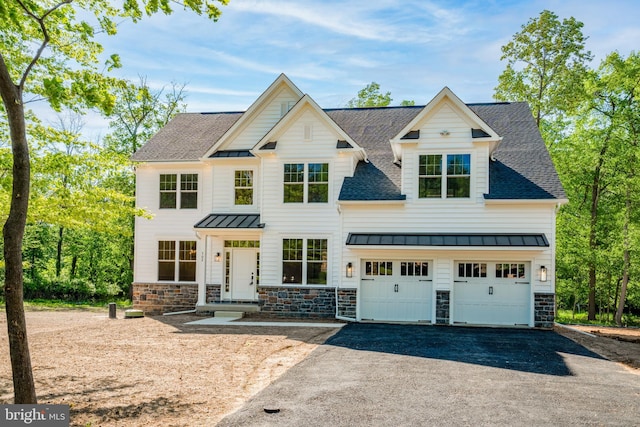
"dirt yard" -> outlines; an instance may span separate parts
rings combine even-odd
[[[636,328],[617,328],[586,325],[572,325],[568,328],[559,326],[555,327],[556,332],[568,337],[596,353],[610,360],[621,363],[633,369],[636,373],[640,374],[640,329]],[[594,337],[577,332],[578,330],[596,336]]]
[[[188,321],[202,318],[188,315],[150,317],[139,319],[124,319],[121,311],[116,320],[110,319],[106,310],[96,311],[31,311],[27,313],[30,350],[39,403],[71,404],[71,426],[173,426],[214,425],[227,414],[239,408],[248,398],[264,388],[288,369],[302,360],[315,348],[335,332],[335,328],[225,327],[183,325]],[[0,312],[0,403],[13,403],[13,394],[5,312]]]
[[[121,311],[117,320],[108,319],[107,310],[79,311],[31,311],[27,313],[30,349],[39,402],[71,405],[71,424],[75,426],[173,426],[214,425],[226,415],[237,409],[250,397],[265,387],[291,367],[306,357],[310,352],[334,333],[337,329],[228,326],[190,326],[183,323],[202,318],[188,315],[151,317],[125,320]],[[640,373],[640,330],[604,328],[587,326],[578,328],[598,336],[590,337],[569,329],[557,328],[557,332],[612,360],[623,363]],[[0,403],[12,403],[13,399],[5,313],[0,311]]]

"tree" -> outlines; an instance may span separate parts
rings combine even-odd
[[[9,214],[3,227],[5,270],[4,288],[15,403],[25,404],[37,402],[29,352],[23,302],[23,281],[22,246],[28,210],[30,179],[30,157],[26,131],[25,94],[33,95],[38,99],[45,99],[56,111],[65,106],[77,111],[87,108],[96,108],[109,113],[114,107],[114,98],[109,90],[119,82],[103,75],[99,62],[102,47],[95,39],[96,32],[101,31],[113,36],[117,31],[116,20],[124,19],[140,20],[144,14],[149,16],[159,12],[168,14],[172,12],[169,0],[131,0],[124,2],[122,8],[114,7],[109,0],[43,0],[39,1],[9,0],[0,2],[0,94],[9,126],[12,152],[12,189]],[[205,14],[215,21],[221,13],[215,0],[188,0],[181,5],[198,14]],[[119,65],[119,58],[114,54],[106,61],[107,71]],[[97,28],[85,20],[94,17]],[[226,4],[229,0],[216,0],[220,4]]]
[[[582,34],[583,24],[573,18],[559,20],[557,15],[550,11],[544,9],[536,19],[530,19],[527,24],[522,26],[522,30],[514,35],[512,40],[503,47],[501,60],[507,60],[507,67],[499,77],[499,83],[495,90],[495,99],[506,101],[525,101],[529,103],[539,128],[543,128],[543,120],[570,110],[575,106],[575,101],[580,99],[581,86],[587,63],[592,59],[591,53],[585,50],[586,37]]]
[[[164,87],[158,90],[154,90],[149,87],[145,77],[140,76],[138,85],[130,84],[117,88],[115,93],[117,101],[112,112],[109,127],[112,132],[105,137],[106,146],[112,150],[131,156],[145,142],[166,125],[173,116],[186,110],[184,85],[172,84],[167,92]]]
[[[377,82],[372,82],[359,91],[356,98],[352,98],[347,104],[348,108],[380,107],[388,106],[392,100],[390,91],[383,94],[380,93],[380,86]]]

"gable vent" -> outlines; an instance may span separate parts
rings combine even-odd
[[[420,130],[413,130],[411,131],[410,131],[405,135],[400,139],[406,140],[404,139],[419,139],[420,137]]]
[[[490,135],[483,130],[481,129],[471,129],[472,133],[472,138],[477,138],[490,137]]]
[[[312,139],[312,132],[313,128],[311,124],[305,124],[304,127],[304,141],[311,141]]]

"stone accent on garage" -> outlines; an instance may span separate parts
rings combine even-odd
[[[536,293],[534,296],[534,326],[538,328],[552,329],[554,325],[555,315],[555,294]]]
[[[221,286],[220,284],[214,285],[216,284],[209,284],[211,285],[206,285],[206,303],[211,303],[220,302],[221,300]]]
[[[311,288],[267,287],[259,287],[258,292],[259,302],[261,315],[273,317],[326,318],[333,318],[335,315],[335,288],[331,287]]]
[[[337,311],[338,316],[344,317],[350,319],[356,319],[357,291],[357,289],[338,289],[337,294],[338,292],[337,302],[338,306]]]
[[[436,324],[449,324],[450,318],[450,291],[446,290],[436,290]]]
[[[155,315],[164,313],[194,309],[197,303],[198,291],[198,284],[152,283],[133,283],[133,308],[142,310],[145,315]]]

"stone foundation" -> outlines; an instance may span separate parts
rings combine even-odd
[[[554,325],[555,317],[555,294],[546,294],[536,293],[534,296],[534,326],[537,328],[551,329]]]
[[[191,310],[195,308],[197,302],[198,292],[198,284],[193,284],[133,283],[133,308],[142,310],[147,315],[155,315],[165,313],[178,311]]]
[[[219,285],[206,285],[206,303],[213,303],[220,302],[221,300],[221,285],[217,284]]]
[[[357,289],[338,289],[338,307],[337,312],[338,316],[347,318],[352,319],[355,321],[356,317],[357,293]]]
[[[436,291],[436,324],[449,324],[450,320],[450,291],[446,290],[441,291]]]
[[[309,318],[331,318],[335,317],[335,288],[331,287],[313,288],[262,287],[258,287],[258,292],[260,311],[261,315],[274,317]]]

